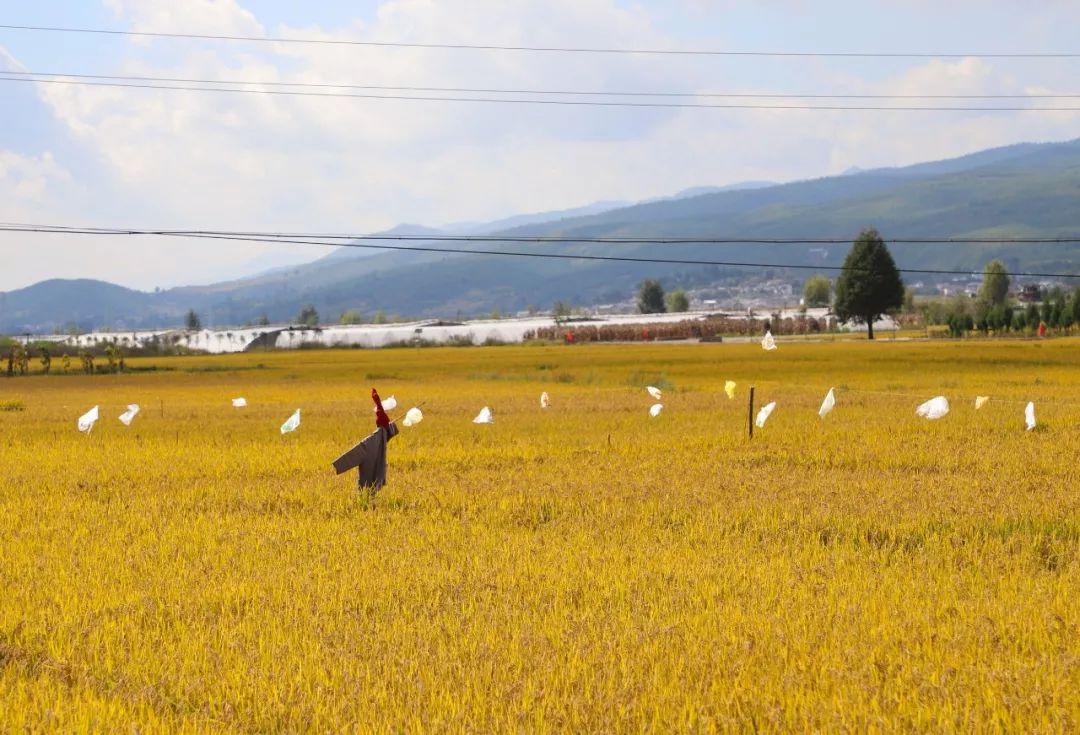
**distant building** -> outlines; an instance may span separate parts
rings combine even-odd
[[[1036,284],[1025,284],[1017,293],[1017,299],[1023,303],[1030,303],[1039,302],[1041,299],[1040,287]]]

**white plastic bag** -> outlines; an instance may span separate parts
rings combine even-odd
[[[726,394],[729,399],[734,399],[735,396],[736,384],[734,381],[729,380],[725,382],[724,390]]]
[[[918,406],[916,411],[917,415],[932,420],[940,419],[949,413],[950,407],[948,401],[944,396],[938,396]]]
[[[830,388],[822,403],[818,413],[819,413],[819,417],[823,418],[834,409],[836,402],[834,389]]]
[[[246,399],[243,397],[239,397],[232,399],[232,406],[235,408],[240,408],[248,406]]]
[[[775,340],[771,333],[771,329],[767,331],[761,342],[762,348],[766,351],[771,351],[776,349],[777,347]]]
[[[766,422],[776,406],[776,402],[770,402],[762,407],[758,413],[756,418],[755,423],[758,428],[763,428]]]
[[[119,420],[126,426],[130,426],[133,420],[140,410],[140,407],[136,404],[130,404],[125,412],[119,416]]]
[[[658,417],[661,413],[663,409],[663,404],[657,403],[650,407],[649,413],[650,417],[654,418]]]
[[[979,410],[990,400],[990,396],[977,396],[974,403],[975,410]]]
[[[649,394],[653,398],[658,401],[662,399],[662,392],[659,388],[652,386],[648,386],[646,389]]]
[[[549,396],[547,392],[542,392],[540,396],[540,405],[542,409],[547,409],[550,405],[550,401]]]
[[[494,423],[493,413],[489,407],[485,406],[473,420],[473,423],[478,424],[490,424]]]
[[[1025,422],[1027,431],[1031,431],[1035,429],[1037,424],[1035,414],[1035,407],[1033,402],[1029,402],[1026,406],[1025,411]]]
[[[77,424],[78,430],[83,433],[89,434],[96,423],[99,419],[99,406],[95,406],[78,419]]]
[[[294,431],[299,428],[301,420],[301,412],[298,408],[281,427],[280,431],[283,435]]]
[[[382,406],[385,411],[390,411],[396,408],[398,403],[395,396],[391,395],[391,396],[382,401]]]
[[[411,427],[421,422],[424,418],[421,410],[417,407],[413,407],[408,410],[402,422],[405,427]]]

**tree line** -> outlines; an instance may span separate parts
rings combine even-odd
[[[873,323],[882,316],[903,306],[905,293],[903,283],[894,260],[879,233],[874,228],[863,231],[855,241],[843,264],[843,269],[835,284],[835,298],[832,303],[835,314],[842,321],[853,320],[867,325],[869,338],[874,339]],[[660,284],[654,280],[645,280],[639,287],[637,298],[640,313],[662,313],[668,311],[686,311],[689,307],[689,301],[684,291],[676,291],[666,297]],[[806,306],[825,306],[829,304],[833,283],[825,276],[812,276],[805,284]]]
[[[869,340],[874,338],[873,323],[884,316],[918,315],[925,325],[941,325],[954,337],[976,330],[984,333],[1025,332],[1053,329],[1066,329],[1080,323],[1080,285],[1069,295],[1058,285],[1036,294],[1041,304],[1029,303],[1021,309],[1010,296],[1012,283],[1005,265],[999,260],[992,260],[985,266],[981,287],[973,299],[962,292],[947,300],[927,300],[920,304],[916,303],[914,291],[906,288],[893,258],[880,234],[876,229],[866,229],[857,237],[844,261],[840,275],[834,281],[823,274],[810,276],[803,283],[803,306],[810,308],[831,306],[834,314],[839,320],[867,324]],[[641,313],[659,313],[667,311],[684,311],[689,307],[685,293],[679,290],[678,304],[683,308],[671,308],[658,281],[646,280],[640,284],[637,296],[638,308]]]
[[[376,311],[370,320],[357,310],[349,309],[341,313],[336,323],[340,325],[357,325],[366,323],[379,324],[387,324],[400,318],[388,315],[381,309]],[[314,328],[324,324],[321,315],[313,304],[305,304],[300,310],[292,323],[298,325]],[[189,309],[184,320],[184,327],[189,331],[199,331],[203,329],[202,317],[193,309]],[[265,314],[247,326],[268,326],[271,322]]]
[[[7,345],[5,377],[25,376],[31,373],[31,361],[35,354],[40,365],[40,374],[47,375],[53,373],[53,349],[47,344],[24,344],[12,339]],[[79,371],[89,375],[97,373],[120,373],[127,370],[124,353],[117,345],[109,344],[103,348],[102,355],[105,359],[105,364],[97,364],[95,354],[89,350],[80,350],[76,356],[79,362]],[[65,351],[60,356],[60,371],[65,374],[72,372],[73,364],[72,357]]]

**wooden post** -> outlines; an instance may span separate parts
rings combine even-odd
[[[749,392],[748,422],[749,438],[753,439],[754,421],[754,399],[755,389],[752,385]]]

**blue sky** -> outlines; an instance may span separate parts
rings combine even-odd
[[[0,220],[74,224],[366,232],[408,222],[436,225],[576,206],[597,200],[649,198],[691,187],[761,179],[781,181],[952,156],[1012,142],[1080,137],[1078,113],[901,113],[550,108],[334,99],[307,99],[1,83],[0,88]],[[54,0],[46,4],[0,0],[0,23],[248,35],[269,35],[429,42],[830,51],[1074,51],[1080,3],[1052,0],[1036,3],[989,0],[858,2],[850,0],[674,0],[663,3],[570,0],[481,2],[418,0],[300,3],[277,0]],[[545,87],[554,89],[929,94],[1076,92],[1080,61],[967,59],[835,60],[565,55],[175,41],[0,30],[1,68],[37,71],[434,86]],[[0,234],[0,291],[52,277],[94,277],[140,288],[164,287],[241,275],[261,266],[309,259],[319,253],[286,247],[240,246],[43,238]]]

